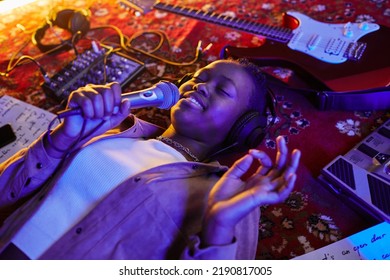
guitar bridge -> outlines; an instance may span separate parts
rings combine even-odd
[[[355,42],[349,44],[345,53],[344,52],[344,57],[345,57],[349,60],[357,61],[358,60],[362,57],[364,51],[365,51],[367,44],[362,42]]]

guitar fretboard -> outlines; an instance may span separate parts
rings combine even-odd
[[[182,15],[196,19],[202,20],[216,24],[241,30],[250,33],[263,36],[269,39],[281,42],[286,43],[292,38],[293,34],[291,29],[280,27],[275,27],[249,21],[211,12],[205,12],[200,10],[196,10],[192,8],[183,7],[176,5],[166,4],[158,2],[153,7],[157,9]]]

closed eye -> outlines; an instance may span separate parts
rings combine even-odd
[[[217,89],[218,92],[223,94],[229,97],[231,96],[230,92],[229,87],[222,85],[217,85],[216,89]]]
[[[218,87],[217,90],[219,92],[228,96],[229,96],[229,93],[222,88]]]

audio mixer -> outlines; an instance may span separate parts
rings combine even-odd
[[[102,48],[98,49],[95,45],[94,47],[80,54],[72,61],[47,81],[42,84],[42,88],[47,95],[53,96],[61,101],[68,98],[69,94],[80,87],[90,84],[104,84],[112,82],[118,82],[121,86],[123,88],[141,72],[144,68],[144,64],[141,62],[124,54],[117,52],[111,52],[110,54],[106,48]]]

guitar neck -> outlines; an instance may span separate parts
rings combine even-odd
[[[290,29],[281,27],[274,27],[263,24],[235,18],[212,12],[205,12],[200,10],[196,10],[192,8],[187,8],[176,5],[166,4],[158,2],[152,7],[160,10],[174,13],[188,17],[224,26],[244,31],[250,33],[263,36],[269,39],[280,42],[285,43],[289,42],[293,35],[292,31]]]

